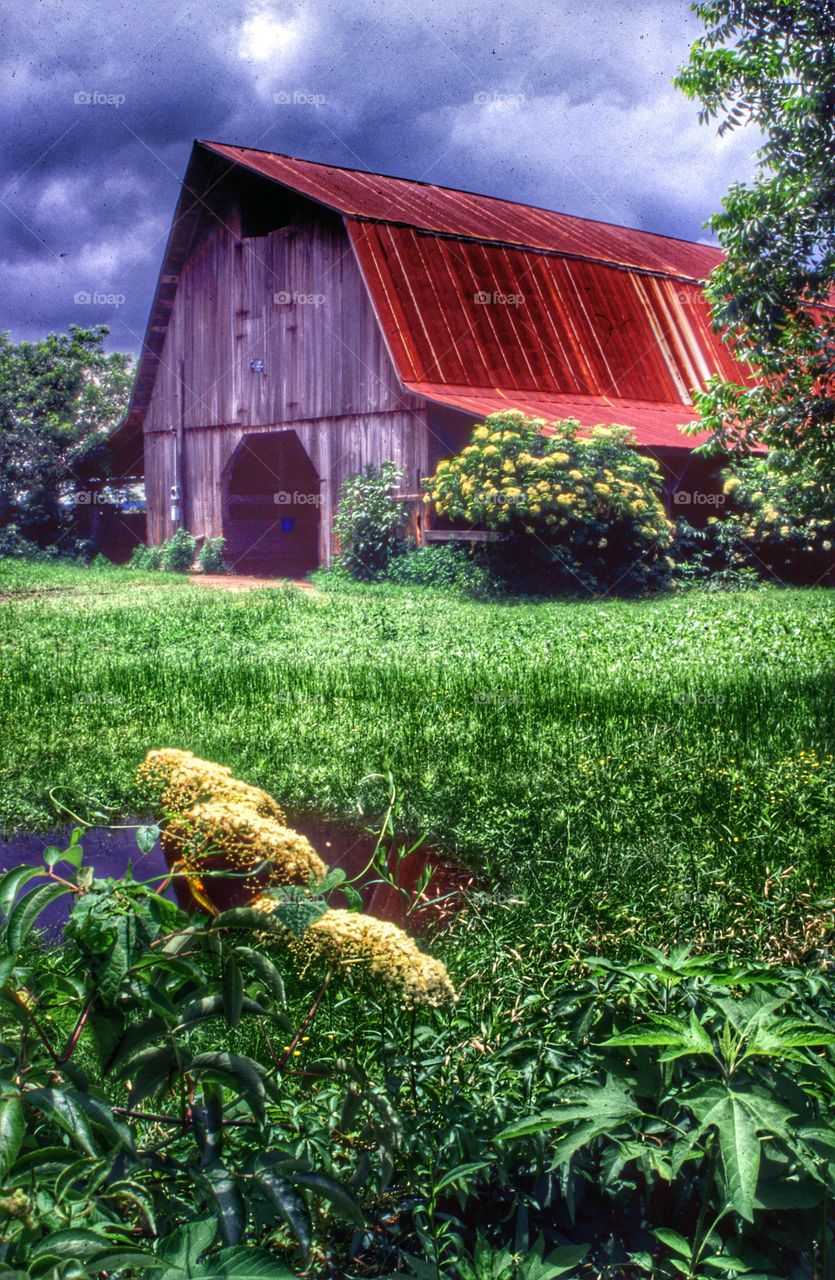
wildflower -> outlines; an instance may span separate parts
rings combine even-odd
[[[200,759],[189,752],[171,749],[147,752],[145,760],[138,770],[137,779],[145,791],[168,811],[176,814],[185,812],[201,800],[227,800],[246,804],[257,813],[281,823],[286,821],[284,812],[272,797],[262,790],[232,777],[230,768]]]
[[[264,882],[272,884],[307,884],[311,875],[321,878],[326,874],[326,866],[305,837],[243,804],[232,801],[216,801],[195,806],[186,813],[173,817],[166,826],[161,837],[164,852],[171,861],[183,861],[187,867],[203,870],[213,869],[251,872],[253,876],[245,881],[246,887],[256,893]]]
[[[558,504],[565,506],[570,505],[574,503],[574,495],[567,493],[562,493],[557,495],[556,500]]]
[[[342,909],[330,909],[308,926],[301,938],[290,943],[291,949],[299,960],[319,959],[341,967],[355,968],[374,982],[382,984],[398,996],[406,1008],[414,1008],[422,1005],[436,1007],[454,1000],[455,994],[444,964],[421,951],[404,931],[392,923]],[[252,906],[268,913],[276,909],[276,900],[263,895],[253,901]]]

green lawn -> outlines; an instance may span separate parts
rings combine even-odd
[[[385,783],[368,775],[392,774],[402,798],[405,829],[426,834],[510,891],[534,888],[555,904],[604,892],[650,903],[661,887],[699,893],[727,874],[753,888],[768,867],[796,865],[829,887],[834,827],[835,596],[823,590],[767,590],[730,594],[683,593],[643,602],[483,604],[405,588],[310,595],[293,589],[227,594],[159,576],[8,564],[0,567],[3,743],[0,821],[6,830],[50,828],[57,820],[49,789],[78,813],[110,806],[119,818],[136,811],[135,769],[149,747],[178,746],[231,765],[237,774],[269,789],[293,808],[374,819],[384,809]]]

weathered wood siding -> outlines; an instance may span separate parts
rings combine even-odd
[[[185,525],[198,537],[222,534],[221,488],[224,470],[241,438],[248,432],[294,428],[321,481],[321,558],[325,563],[331,554],[331,522],[339,487],[345,475],[391,458],[404,470],[406,487],[414,488],[429,466],[424,402],[403,392],[389,356],[340,219],[308,205],[287,226],[263,236],[242,237],[237,209],[206,233],[183,268],[144,430],[150,542],[159,542],[173,533],[169,490],[177,478],[177,459],[180,455]],[[252,360],[263,361],[263,373],[251,371]]]

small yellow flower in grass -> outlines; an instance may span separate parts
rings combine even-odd
[[[565,506],[573,504],[574,500],[574,495],[567,493],[562,493],[557,495],[556,500],[558,504]]]
[[[582,480],[583,476],[581,471],[575,468],[570,470],[567,474],[573,479],[578,480]]]

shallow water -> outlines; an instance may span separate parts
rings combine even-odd
[[[350,881],[359,876],[355,886],[361,893],[364,910],[378,918],[390,920],[416,930],[440,923],[461,907],[464,891],[474,883],[471,875],[424,845],[398,864],[395,854],[390,855],[389,864],[396,887],[382,882],[378,872],[367,870],[377,840],[374,835],[324,818],[307,815],[289,815],[287,824],[306,836],[328,866],[342,868]],[[80,840],[84,850],[84,864],[93,867],[97,876],[120,878],[130,865],[137,880],[157,879],[161,885],[169,870],[159,842],[144,856],[138,849],[134,830],[102,827],[85,829]],[[73,826],[42,834],[19,833],[0,838],[0,873],[24,864],[41,865],[45,847],[67,848]],[[52,904],[40,918],[40,926],[53,936],[59,934],[69,908],[69,899]],[[188,907],[189,895],[182,883],[169,885],[166,894]],[[413,907],[416,886],[428,866],[432,875],[419,903]],[[345,905],[345,896],[337,892],[330,898],[333,906]],[[232,888],[234,881],[223,882]]]

